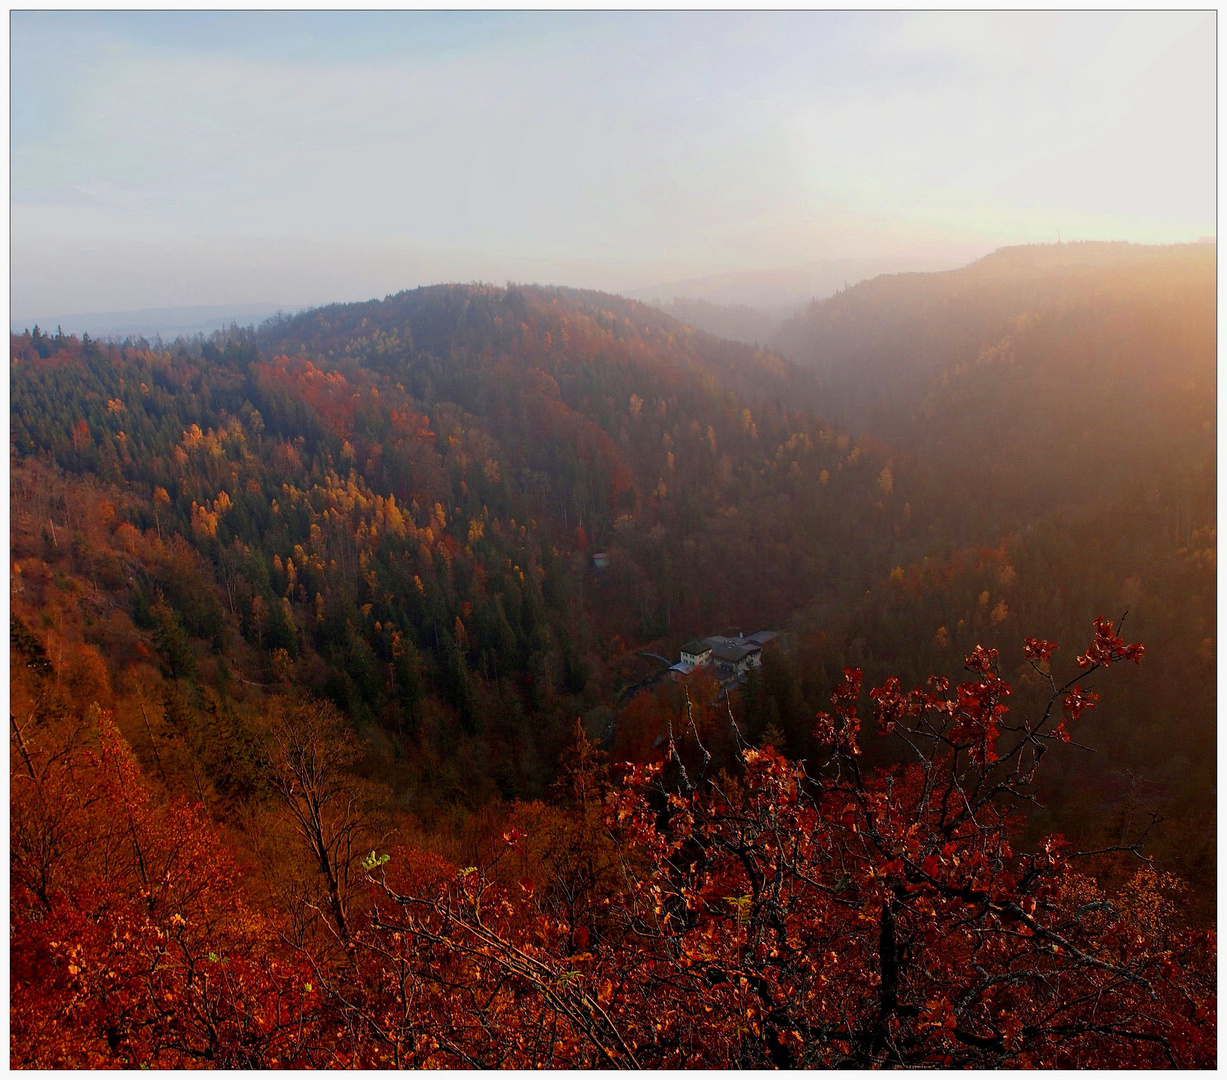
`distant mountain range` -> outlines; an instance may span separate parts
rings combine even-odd
[[[817,260],[786,267],[718,274],[671,282],[626,292],[627,297],[655,304],[677,298],[691,298],[724,305],[745,305],[762,309],[792,309],[833,294],[845,287],[880,274],[953,269],[987,253],[988,249],[969,249],[943,256],[850,258]]]
[[[988,252],[968,249],[945,257],[857,258],[819,260],[788,267],[716,274],[623,291],[627,298],[646,302],[702,330],[734,340],[765,344],[785,322],[814,300],[828,297],[848,286],[882,274],[952,269]],[[67,334],[89,333],[94,338],[120,340],[130,337],[171,339],[227,329],[232,323],[240,326],[257,325],[275,314],[292,314],[306,309],[306,304],[235,303],[231,304],[144,308],[136,310],[45,314],[29,318],[10,318],[10,331],[19,334],[35,326],[52,333],[59,327]]]
[[[725,273],[682,280],[625,292],[626,297],[645,302],[708,333],[753,344],[769,344],[786,321],[799,315],[812,301],[824,299],[861,282],[881,275],[954,269],[988,252],[970,248],[945,256],[823,259],[783,268]]]
[[[182,336],[207,335],[235,324],[242,326],[257,324],[279,313],[293,313],[303,309],[300,305],[240,304],[155,308],[116,312],[103,312],[51,315],[34,319],[12,319],[9,326],[13,333],[21,333],[36,326],[50,333],[61,327],[65,334],[89,333],[93,337],[120,340],[130,337],[162,338],[168,340]]]

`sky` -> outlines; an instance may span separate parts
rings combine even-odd
[[[13,12],[11,18],[11,316],[184,305],[307,304],[363,299],[438,280],[536,281],[626,291],[674,280],[851,259],[962,263],[1005,244],[1100,239],[1161,243],[1194,240],[1216,232],[1216,15],[1212,12],[837,13]]]

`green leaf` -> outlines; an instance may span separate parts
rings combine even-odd
[[[363,860],[361,865],[365,871],[370,872],[379,866],[386,864],[390,859],[390,855],[386,853],[382,855],[377,855],[373,849]]]

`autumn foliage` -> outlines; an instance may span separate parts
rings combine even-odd
[[[660,764],[632,769],[606,789],[592,780],[577,813],[600,807],[605,842],[613,846],[619,881],[577,943],[574,925],[550,903],[561,881],[514,877],[527,838],[513,828],[493,863],[401,892],[394,869],[380,871],[368,955],[377,968],[392,962],[435,995],[459,983],[473,987],[449,1008],[413,1017],[415,1063],[650,1067],[1156,1067],[1206,1064],[1215,1055],[1213,935],[1179,930],[1156,916],[1165,882],[1144,862],[1123,895],[1108,900],[1077,866],[1093,856],[1133,854],[1132,842],[1114,852],[1072,852],[1058,836],[1021,851],[1014,840],[1039,761],[1078,709],[1067,704],[1089,674],[1123,660],[1141,661],[1141,646],[1126,646],[1102,619],[1078,675],[1052,691],[1048,709],[1035,719],[1011,719],[992,651],[978,650],[967,660],[972,679],[952,689],[942,680],[905,694],[894,680],[870,694],[875,722],[911,746],[915,763],[870,777],[858,766],[859,672],[851,670],[817,729],[829,755],[819,768],[788,760],[770,748],[742,748],[740,776],[690,776],[675,750]]]
[[[729,711],[739,768],[713,773],[698,723],[690,733],[701,754],[688,768],[671,737],[656,764],[611,768],[580,731],[550,803],[520,804],[469,867],[409,845],[352,858],[363,828],[344,786],[347,738],[326,710],[300,702],[271,722],[265,760],[271,787],[326,884],[317,908],[332,936],[292,947],[219,836],[193,807],[154,798],[109,716],[95,708],[86,722],[13,719],[12,1063],[17,1066],[696,1067],[1203,1067],[1215,1061],[1215,937],[1180,926],[1177,882],[1138,858],[1138,836],[1109,851],[1077,852],[1058,837],[1021,845],[1022,817],[1044,754],[1087,720],[1088,678],[1119,663],[1144,657],[1103,619],[1071,678],[1059,684],[1048,671],[1056,645],[1029,638],[1026,653],[1051,687],[1046,710],[1015,717],[992,650],[975,650],[961,685],[939,679],[907,692],[894,679],[869,693],[869,721],[910,748],[911,763],[880,771],[861,768],[861,673],[851,668],[815,728],[824,758],[804,763],[744,742]],[[1093,873],[1101,860],[1135,860],[1125,886],[1108,895]]]
[[[1213,304],[1199,291],[1189,323],[1161,275],[1147,304],[1168,312],[1139,337],[1122,295],[1101,311],[1092,277],[1074,291],[1035,266],[1061,317],[1004,287],[987,328],[961,318],[927,336],[880,317],[875,294],[909,320],[949,322],[958,304],[901,305],[908,281],[870,283],[824,305],[828,338],[852,316],[927,365],[931,378],[865,380],[860,352],[849,369],[891,423],[843,429],[855,398],[766,352],[717,340],[623,298],[560,289],[447,285],[313,311],[204,341],[106,343],[36,330],[11,337],[11,1064],[17,1067],[1206,1066],[1215,1062],[1215,912],[1213,419],[1196,390],[1213,371]],[[661,677],[683,641],[738,626],[782,631],[741,686],[727,694],[707,670]],[[1125,610],[1146,651],[1101,619],[1085,647],[1069,648],[1088,613]]]
[[[237,863],[208,822],[189,805],[155,803],[109,715],[95,709],[88,723],[23,729],[12,719],[11,1065],[36,1068],[157,1067],[266,1067],[301,1062],[303,1021],[314,1009],[302,964],[275,954],[269,924],[244,901]]]

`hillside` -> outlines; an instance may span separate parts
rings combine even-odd
[[[1022,428],[1003,423],[1007,444],[978,438],[973,451],[981,457],[1013,458],[1021,450],[1030,464],[1049,454],[1059,429],[1052,424],[1076,407],[1083,439],[1114,427],[1113,452],[1141,456],[1172,436],[1206,440],[1204,422],[1213,420],[1212,397],[1215,351],[1215,247],[1207,244],[1162,247],[1087,243],[1003,249],[958,271],[882,276],[818,302],[783,327],[774,342],[788,357],[816,372],[846,421],[884,438],[917,441],[938,434],[948,443],[966,443],[999,420],[1025,420]],[[974,415],[989,404],[1014,410],[1007,416]]]
[[[820,343],[821,379],[774,354],[700,333],[643,304],[579,290],[446,285],[274,319],[255,332],[159,349],[40,335],[13,338],[14,553],[27,590],[16,606],[30,626],[87,585],[110,622],[81,621],[75,600],[60,613],[107,662],[113,682],[142,655],[151,680],[200,717],[214,694],[241,719],[269,692],[298,686],[331,699],[368,735],[368,750],[419,811],[544,791],[574,716],[584,715],[594,736],[607,729],[623,691],[654,672],[639,650],[672,654],[688,638],[732,626],[792,628],[794,642],[775,706],[748,710],[752,735],[773,728],[796,754],[813,753],[810,724],[846,663],[920,679],[984,642],[1013,655],[1028,632],[1075,637],[1093,614],[1128,614],[1154,658],[1128,687],[1133,710],[1155,722],[1099,730],[1113,770],[1141,769],[1196,819],[1209,808],[1210,777],[1188,766],[1214,738],[1213,437],[1197,387],[1214,373],[1206,250],[1075,246],[1006,251],[958,272],[877,279],[815,306],[789,329]],[[889,440],[851,436],[820,416],[853,412],[862,397]],[[659,712],[623,724],[618,747],[650,747],[664,720]],[[1177,850],[1189,875],[1207,882],[1211,835]],[[1073,818],[1056,809],[1067,832],[1103,816],[1084,808]],[[209,765],[224,787],[238,766],[226,759]],[[1098,768],[1073,755],[1069,769]]]
[[[966,286],[981,325],[936,316],[948,280],[921,275],[838,297],[873,348],[817,373],[774,352],[712,337],[633,300],[565,289],[444,285],[275,319],[254,330],[158,345],[32,333],[11,337],[13,1063],[43,1066],[470,1066],[1065,1065],[1205,1063],[1213,1058],[1215,867],[1214,431],[1195,392],[1207,369],[1204,289],[1171,299],[1088,270],[1068,312],[1026,258],[983,296]],[[783,632],[726,697],[707,668],[680,682],[658,677],[684,641],[737,627]],[[862,408],[882,430],[856,435],[827,418]],[[898,973],[895,1015],[882,1013],[882,971]],[[1145,368],[1161,338],[1177,359]]]
[[[729,625],[782,625],[807,597],[856,595],[908,551],[902,499],[882,499],[884,454],[797,410],[808,377],[768,353],[699,334],[641,304],[567,291],[456,286],[417,290],[378,302],[320,309],[207,344],[103,346],[86,338],[13,338],[14,551],[26,590],[15,610],[33,626],[52,608],[105,659],[114,680],[133,662],[153,667],[147,676],[198,719],[223,706],[239,718],[259,705],[251,687],[299,687],[329,697],[369,736],[369,749],[418,808],[543,792],[574,717],[606,706],[622,680],[635,679],[634,649],[657,641],[656,651]],[[82,622],[73,594],[87,583],[108,619]],[[238,783],[242,765],[226,758],[209,765],[219,789]],[[608,569],[592,567],[596,550],[609,552]]]
[[[1214,874],[1214,749],[1216,745],[1215,610],[1216,480],[1216,265],[1213,245],[1148,248],[1112,243],[1005,249],[955,272],[881,277],[818,303],[785,327],[775,344],[822,379],[832,415],[885,441],[929,517],[934,543],[925,559],[892,570],[892,579],[844,617],[845,636],[830,663],[849,657],[880,673],[905,669],[918,680],[948,651],[961,656],[976,640],[1021,660],[1017,639],[1025,630],[1068,641],[1088,610],[1122,616],[1149,650],[1147,664],[1128,683],[1123,720],[1087,736],[1100,754],[1069,757],[1043,816],[1069,833],[1096,819],[1123,821],[1143,802],[1169,820],[1158,829],[1171,863],[1212,891]]]

